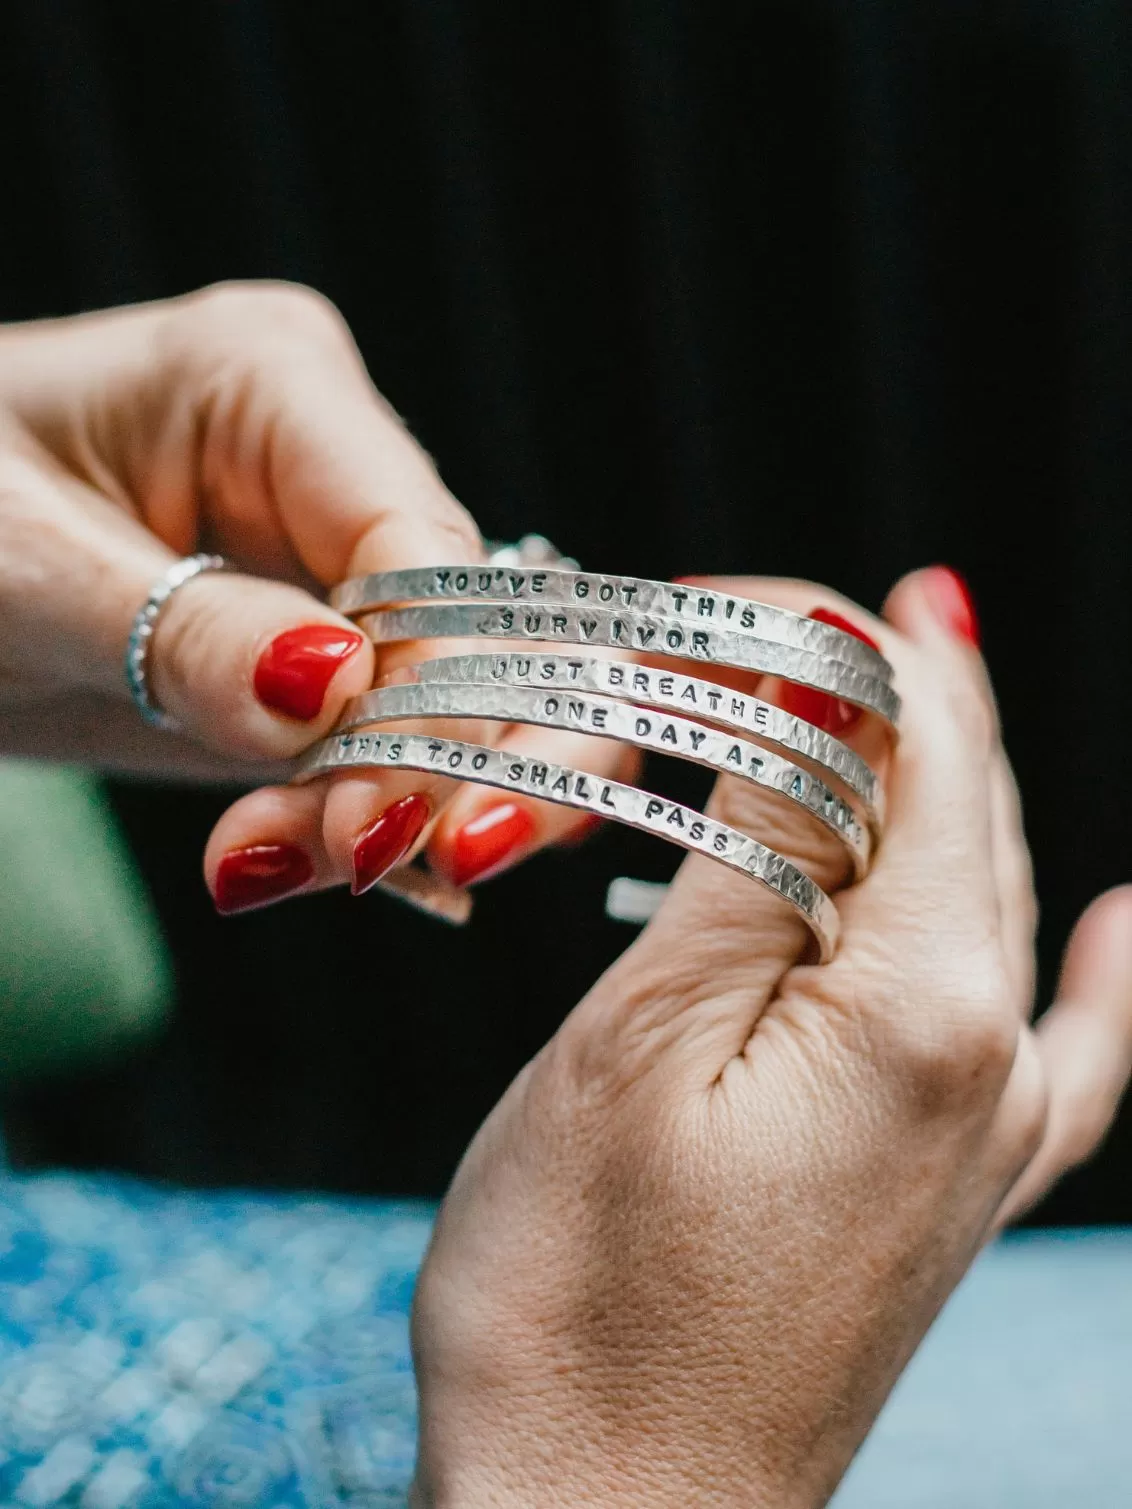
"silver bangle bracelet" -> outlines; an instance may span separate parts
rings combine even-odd
[[[417,682],[438,684],[528,686],[571,693],[594,693],[662,711],[668,711],[731,731],[802,758],[847,788],[861,803],[870,826],[877,835],[884,822],[885,793],[872,768],[842,741],[800,718],[758,698],[671,670],[602,659],[521,652],[447,657],[424,662],[414,668]]]
[[[872,838],[851,807],[815,775],[753,743],[672,714],[648,712],[599,696],[561,693],[528,687],[466,686],[420,683],[386,686],[350,700],[336,731],[342,733],[361,726],[395,721],[438,718],[515,722],[588,734],[693,762],[745,781],[795,803],[823,825],[846,846],[858,879],[867,871]]]
[[[623,610],[492,606],[460,603],[386,610],[361,617],[358,625],[377,643],[453,638],[471,640],[481,639],[602,648],[704,662],[778,676],[816,689],[874,713],[893,726],[899,718],[900,700],[887,682],[811,651],[672,619]]]
[[[295,776],[300,781],[344,769],[404,766],[593,812],[661,837],[755,879],[792,905],[813,930],[824,962],[835,950],[839,924],[833,902],[800,868],[746,834],[660,796],[558,764],[416,730],[433,718],[455,724],[516,723],[581,733],[694,762],[790,800],[831,831],[847,849],[857,879],[866,872],[883,824],[885,796],[876,774],[860,756],[834,736],[758,696],[716,684],[713,666],[781,678],[873,713],[895,729],[901,710],[890,663],[875,648],[832,624],[710,588],[581,571],[542,540],[496,554],[483,564],[388,571],[342,583],[331,592],[331,605],[354,618],[377,645],[451,640],[464,642],[400,671],[347,706],[337,732],[307,753]],[[678,661],[696,661],[696,675],[669,668]]]
[[[535,604],[547,607],[595,608],[675,620],[687,626],[708,627],[783,644],[829,658],[880,680],[891,681],[892,667],[879,652],[845,631],[782,608],[709,590],[647,579],[596,574],[545,567],[538,569],[487,565],[405,569],[352,579],[332,589],[329,602],[337,611],[354,616],[385,608],[437,601]]]
[[[303,757],[293,779],[299,783],[343,769],[400,767],[437,773],[582,809],[664,838],[694,853],[702,854],[762,884],[791,905],[815,935],[822,963],[833,956],[839,931],[839,919],[831,900],[817,884],[781,855],[745,835],[694,810],[621,783],[602,779],[575,769],[459,741],[416,734],[344,733],[322,740]]]

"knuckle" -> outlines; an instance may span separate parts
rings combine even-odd
[[[941,991],[938,979],[923,992],[910,991],[904,1011],[889,1021],[889,1045],[895,1047],[896,1066],[916,1104],[928,1115],[958,1115],[995,1107],[1003,1096],[1015,1062],[1020,1037],[1018,1018],[1010,1006],[1005,981],[998,982],[983,977]],[[917,1005],[924,1000],[930,1001],[930,1010]]]
[[[980,1001],[968,999],[963,1009],[949,1018],[933,1053],[931,1067],[950,1099],[963,1102],[969,1098],[976,1103],[985,1100],[997,1102],[1009,1077],[1017,1049],[1018,1029],[1016,1020],[998,1003],[990,1010]]]
[[[338,309],[329,298],[307,285],[273,280],[230,280],[211,285],[189,296],[183,307],[194,328],[223,337],[254,335],[331,339],[341,342],[349,339],[346,323]]]
[[[450,503],[432,523],[436,533],[446,539],[457,553],[454,559],[459,562],[474,562],[483,558],[483,546],[480,532],[471,516],[461,504],[453,498]]]
[[[188,696],[189,690],[199,681],[203,658],[207,659],[216,613],[213,593],[204,589],[208,584],[201,580],[187,584],[170,599],[159,619],[150,650],[151,672],[162,696],[172,695],[180,702]]]
[[[784,795],[731,776],[722,776],[714,787],[708,809],[712,818],[756,839],[781,854],[826,889],[844,880],[850,866],[847,852],[841,841],[823,824]]]
[[[156,702],[194,734],[206,746],[240,758],[282,758],[292,752],[258,714],[252,698],[245,693],[251,677],[243,667],[255,644],[245,635],[232,636],[232,588],[206,576],[188,583],[175,593],[160,616],[150,648],[150,678]]]

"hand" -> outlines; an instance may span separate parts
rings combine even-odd
[[[935,569],[908,577],[892,592],[883,624],[818,588],[772,581],[729,583],[726,589],[809,613],[818,602],[865,626],[894,664],[905,703],[902,740],[890,763],[888,828],[870,877],[839,897],[844,935],[828,967],[797,964],[805,937],[790,910],[698,857],[686,860],[660,913],[515,1082],[471,1145],[444,1205],[419,1285],[414,1325],[422,1424],[416,1502],[423,1506],[722,1506],[809,1509],[826,1502],[911,1352],[983,1242],[1097,1145],[1125,1085],[1132,1053],[1132,886],[1102,896],[1083,917],[1069,946],[1058,1002],[1032,1029],[1034,899],[1015,792],[982,662],[947,603],[950,574]],[[840,856],[769,797],[723,779],[711,799],[714,815],[773,844],[827,886],[843,879]],[[843,736],[875,757],[876,730],[864,723]]]
[[[155,775],[254,782],[282,778],[290,760],[331,729],[346,699],[427,649],[398,645],[382,654],[320,599],[322,589],[347,576],[386,569],[483,559],[478,530],[368,378],[345,324],[325,299],[293,285],[225,285],[170,302],[0,330],[0,707],[4,752],[77,760]],[[582,831],[586,815],[517,797],[513,802],[417,772],[369,772],[298,788],[268,787],[247,795],[222,817],[207,848],[205,875],[223,911],[349,881],[360,891],[428,840],[434,864],[461,885],[486,869]],[[246,575],[204,574],[177,591],[160,617],[150,653],[150,680],[157,701],[186,731],[178,737],[147,727],[127,699],[122,663],[131,621],[157,579],[177,557],[202,549],[223,553]],[[465,724],[433,729],[615,774],[629,768],[620,746],[573,735]]]

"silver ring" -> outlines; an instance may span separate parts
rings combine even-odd
[[[341,769],[398,767],[433,772],[586,810],[667,839],[693,853],[702,854],[763,885],[794,907],[817,939],[821,963],[832,957],[839,933],[839,919],[832,901],[815,882],[783,856],[738,831],[685,806],[621,783],[602,779],[578,770],[456,740],[412,734],[343,733],[319,742],[303,757],[292,779],[298,783]]]
[[[177,560],[156,582],[133,620],[126,648],[124,665],[125,677],[132,701],[146,723],[166,731],[177,731],[179,724],[155,704],[150,691],[148,672],[149,653],[158,618],[171,597],[180,587],[204,572],[228,569],[227,562],[220,556],[203,553]]]
[[[873,712],[894,726],[899,718],[900,700],[888,682],[812,651],[699,625],[696,621],[599,608],[537,607],[533,605],[499,606],[459,603],[383,610],[359,618],[359,626],[377,643],[453,638],[472,640],[478,638],[611,649],[705,662],[778,676],[819,690]]]
[[[885,791],[868,763],[838,739],[802,719],[756,697],[671,670],[601,659],[522,652],[508,654],[452,656],[424,662],[415,667],[416,680],[426,684],[531,686],[570,693],[596,693],[641,706],[672,712],[729,730],[801,757],[847,788],[859,800],[874,834],[879,836],[885,813]]]
[[[880,653],[847,632],[781,608],[729,595],[660,581],[573,571],[538,562],[493,564],[494,556],[486,565],[404,569],[348,580],[331,590],[330,605],[346,615],[358,615],[384,608],[436,601],[539,604],[543,607],[597,608],[649,616],[776,642],[824,656],[883,681],[892,681],[893,668]]]
[[[673,714],[648,712],[603,697],[561,693],[528,687],[468,686],[417,683],[385,686],[350,700],[335,731],[341,733],[368,724],[432,718],[459,718],[520,723],[588,734],[699,764],[785,797],[823,824],[848,850],[857,879],[867,871],[872,840],[850,805],[813,774],[762,747]]]

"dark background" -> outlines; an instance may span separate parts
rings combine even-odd
[[[1023,790],[1043,906],[1041,954],[1045,994],[1072,919],[1096,891],[1130,876],[1126,742],[1132,734],[1129,409],[1132,311],[1132,6],[1095,0],[704,4],[697,0],[625,0],[564,6],[423,0],[177,0],[4,0],[0,8],[0,139],[5,141],[0,316],[11,320],[174,294],[220,278],[274,276],[314,283],[345,311],[374,374],[491,537],[541,530],[594,569],[660,576],[701,571],[789,573],[825,580],[875,608],[898,573],[940,559],[971,580]],[[601,917],[605,883],[612,873],[662,874],[672,856],[619,830],[578,855],[546,857],[483,891],[475,926],[452,933],[377,898],[321,897],[221,924],[199,882],[199,851],[223,797],[116,786],[114,799],[159,903],[181,971],[176,1025],[154,1050],[110,1072],[28,1093],[10,1110],[16,1148],[28,1162],[106,1163],[175,1179],[439,1192],[480,1116],[628,935]],[[1126,1114],[1101,1159],[1069,1181],[1040,1214],[1043,1221],[1132,1221],[1132,1120]]]

